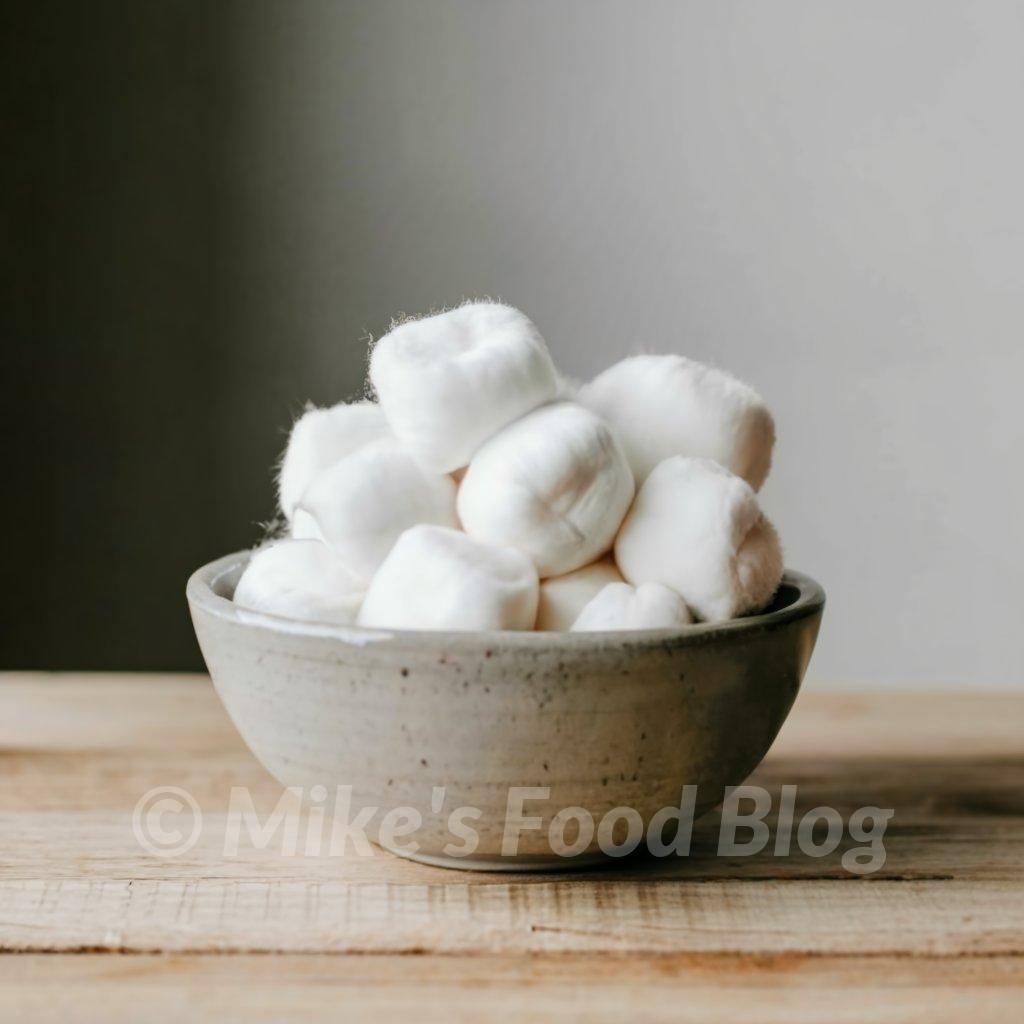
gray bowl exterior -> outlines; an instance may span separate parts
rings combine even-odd
[[[698,785],[698,814],[722,802],[724,787],[740,784],[767,753],[794,701],[814,647],[825,601],[821,587],[803,574],[787,572],[773,610],[759,616],[678,630],[592,634],[395,632],[300,623],[240,609],[229,600],[249,553],[237,553],[200,568],[189,581],[187,594],[196,633],[217,692],[247,745],[273,776],[285,786],[351,787],[351,813],[364,806],[379,808],[366,831],[372,841],[384,811],[411,806],[422,814],[423,826],[401,842],[419,844],[413,858],[463,868],[493,869],[562,868],[602,857],[596,842],[570,862],[550,850],[547,825],[561,808],[583,807],[598,821],[614,807],[635,807],[645,823],[660,808],[679,804],[683,785]],[[515,858],[500,855],[511,786],[550,787],[550,798],[527,803],[527,813],[542,818],[541,829],[522,831]],[[457,807],[479,808],[477,849],[470,857],[452,857],[444,847],[460,843],[448,830],[448,815]],[[445,787],[440,812],[434,787]]]

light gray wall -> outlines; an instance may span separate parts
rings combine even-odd
[[[812,677],[828,684],[1020,686],[1024,674],[1021,387],[1024,367],[1024,7],[1015,2],[550,2],[410,1],[267,8],[238,22],[244,38],[247,144],[264,176],[243,199],[244,218],[273,263],[287,298],[323,328],[306,342],[309,358],[330,375],[363,330],[380,332],[393,311],[415,312],[477,294],[499,295],[534,316],[566,371],[584,378],[634,348],[679,352],[726,367],[760,387],[777,414],[780,444],[763,501],[782,531],[790,563],[822,579],[830,602]]]
[[[255,541],[273,506],[270,465],[302,400],[330,401],[360,389],[367,332],[379,334],[396,311],[419,312],[469,296],[499,295],[533,315],[565,370],[583,378],[636,348],[681,352],[725,366],[760,387],[780,424],[776,467],[763,495],[795,565],[821,578],[831,600],[811,676],[821,684],[1021,686],[1024,674],[1020,383],[1024,376],[1024,4],[965,0],[698,2],[635,0],[228,0],[214,5],[178,0],[57,1],[16,7],[3,40],[15,133],[3,191],[3,332],[16,386],[0,406],[10,444],[0,533],[12,538],[1,657],[5,667],[199,667],[181,593],[186,574],[200,562]]]

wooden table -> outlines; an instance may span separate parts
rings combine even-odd
[[[281,791],[248,754],[204,677],[6,674],[0,685],[0,949],[19,954],[0,957],[0,1020],[263,1021],[359,1018],[444,1021],[498,1017],[521,1019],[752,1021],[1023,1021],[1024,1008],[1024,695],[829,695],[806,691],[755,780],[776,794],[782,784],[798,784],[798,815],[819,804],[837,808],[845,820],[862,804],[893,808],[884,869],[865,877],[850,875],[834,857],[716,857],[717,819],[699,823],[689,860],[629,862],[611,871],[538,875],[473,874],[430,868],[379,853],[368,857],[296,856],[242,844],[236,857],[222,855],[230,787],[248,786],[261,813],[277,804]],[[171,860],[145,853],[132,830],[132,809],[147,790],[167,784],[188,790],[201,809],[203,826],[196,846]]]

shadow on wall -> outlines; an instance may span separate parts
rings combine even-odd
[[[8,131],[16,141],[5,162],[3,299],[5,380],[13,386],[3,402],[8,458],[1,530],[6,542],[0,657],[2,668],[198,669],[201,665],[182,594],[188,572],[212,557],[252,543],[261,535],[256,519],[274,514],[270,465],[301,396],[321,400],[351,393],[361,382],[362,356],[359,345],[328,374],[303,357],[310,337],[283,312],[265,317],[268,307],[296,311],[293,297],[271,287],[272,270],[246,249],[242,197],[274,170],[272,161],[246,163],[239,93],[239,56],[232,41],[234,6],[128,2],[91,5],[69,2],[20,6],[5,16]]]

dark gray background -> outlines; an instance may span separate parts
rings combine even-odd
[[[3,206],[4,488],[4,666],[177,668],[199,666],[181,592],[188,572],[203,561],[256,540],[273,507],[270,467],[303,400],[334,401],[361,388],[366,334],[379,334],[393,314],[497,294],[532,314],[566,372],[584,377],[634,348],[683,352],[728,367],[760,388],[776,411],[781,440],[763,502],[781,529],[790,563],[823,579],[831,601],[812,674],[833,683],[1019,685],[1024,674],[1019,633],[1024,552],[1020,382],[1024,377],[1024,137],[1024,9],[1012,0],[699,2],[580,0],[184,3],[180,2],[10,4],[4,25],[5,143]]]

